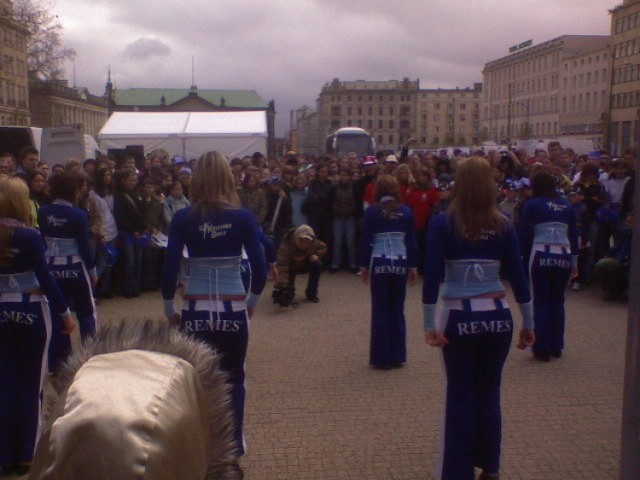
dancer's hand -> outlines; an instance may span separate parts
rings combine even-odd
[[[279,281],[279,273],[275,264],[269,264],[269,271],[268,278],[274,282],[276,285]]]
[[[70,313],[65,315],[62,319],[63,325],[62,333],[65,334],[71,334],[75,327],[75,323]]]
[[[570,280],[574,280],[578,278],[579,272],[577,267],[574,267],[571,269]]]
[[[535,342],[535,332],[531,329],[526,329],[524,328],[520,330],[519,336],[519,340],[516,346],[519,349],[524,350],[528,346],[532,346]]]
[[[417,270],[416,268],[411,268],[409,269],[409,273],[408,280],[409,286],[414,286],[416,283],[418,277]]]
[[[168,316],[167,317],[167,318],[171,327],[177,328],[180,324],[181,320],[181,317],[179,313],[174,313]]]
[[[369,272],[368,268],[364,267],[360,267],[360,278],[361,282],[365,285],[369,285]]]
[[[434,347],[442,347],[447,346],[449,342],[443,335],[435,330],[430,330],[425,333],[425,340],[428,345]]]

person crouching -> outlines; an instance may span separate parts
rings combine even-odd
[[[307,225],[302,225],[285,233],[277,253],[277,268],[279,276],[279,282],[275,285],[273,295],[274,302],[282,306],[289,306],[295,296],[295,275],[302,273],[309,273],[309,280],[305,291],[307,300],[312,303],[319,303],[318,292],[319,280],[323,265],[321,259],[327,252],[327,247],[325,243],[317,239],[312,228]]]

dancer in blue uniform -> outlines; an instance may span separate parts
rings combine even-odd
[[[46,367],[46,354],[52,332],[50,309],[62,318],[62,328],[67,335],[73,330],[74,324],[63,296],[48,270],[44,244],[39,232],[27,227],[31,214],[28,188],[20,178],[0,179],[0,470],[0,475],[26,474],[32,459],[40,425],[40,404],[42,396],[42,384]]]
[[[528,265],[533,297],[536,343],[533,347],[534,357],[542,361],[549,361],[551,356],[559,358],[564,347],[565,314],[564,303],[564,292],[569,279],[577,277],[578,245],[578,237],[575,211],[567,200],[559,196],[556,191],[554,178],[546,172],[541,172],[532,178],[531,183],[534,197],[524,207],[520,223],[521,244],[524,254],[525,265]]]
[[[260,244],[258,229],[254,216],[249,210],[240,207],[231,170],[225,157],[217,152],[208,152],[198,162],[190,188],[191,206],[176,212],[170,225],[168,245],[165,260],[162,289],[166,315],[172,323],[179,324],[181,330],[214,346],[223,357],[221,367],[229,373],[236,426],[236,440],[241,455],[244,451],[242,430],[245,394],[244,379],[244,364],[248,340],[248,319],[252,316],[266,281],[267,269],[263,250]],[[174,297],[182,253],[185,244],[189,255],[183,308],[181,316],[175,310]],[[246,251],[251,269],[251,288],[248,296],[243,285],[241,275],[241,255],[243,246]]]
[[[372,304],[370,350],[370,365],[376,368],[385,370],[401,367],[406,361],[406,327],[404,311],[407,277],[411,286],[417,280],[416,243],[411,210],[401,203],[399,185],[392,176],[384,175],[379,177],[376,183],[376,191],[377,203],[367,208],[364,214],[360,266],[362,282],[366,285],[370,283]]]
[[[50,191],[54,200],[52,204],[42,206],[38,211],[38,223],[47,247],[46,254],[51,272],[68,303],[73,304],[79,325],[82,342],[95,335],[96,329],[97,314],[91,286],[97,284],[97,277],[95,265],[95,254],[90,244],[89,235],[88,216],[86,212],[75,206],[81,182],[79,175],[71,172],[63,172],[50,178]],[[57,372],[61,364],[71,353],[71,343],[69,335],[60,334],[61,317],[54,313],[53,318],[54,329],[49,350],[49,370],[53,373]]]
[[[504,265],[523,318],[519,347],[534,344],[533,320],[529,289],[522,266],[517,236],[509,222],[499,211],[496,204],[496,186],[489,163],[481,157],[473,157],[459,163],[455,175],[454,197],[448,213],[436,216],[430,222],[427,241],[428,246],[424,272],[423,299],[425,340],[428,345],[442,348],[447,379],[443,434],[437,465],[436,478],[443,480],[474,480],[474,467],[482,468],[481,480],[498,480],[501,437],[500,389],[502,369],[509,351],[514,327],[510,311],[504,299],[505,292],[499,278],[500,263]],[[436,323],[436,304],[443,275],[442,309]]]

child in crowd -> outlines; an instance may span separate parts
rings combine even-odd
[[[180,209],[188,207],[190,203],[183,193],[182,183],[176,180],[171,186],[170,195],[166,199],[163,206],[163,212],[166,225],[169,225],[175,213]]]

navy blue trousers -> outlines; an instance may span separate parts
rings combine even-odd
[[[442,349],[447,378],[444,427],[439,468],[442,480],[474,480],[474,467],[479,467],[490,473],[498,473],[500,465],[501,423],[500,394],[501,374],[511,344],[513,325],[510,310],[497,303],[500,309],[486,311],[450,310],[444,334],[450,343]]]
[[[96,311],[89,277],[83,262],[70,263],[63,265],[55,265],[51,258],[49,264],[52,275],[56,280],[67,302],[73,306],[78,321],[82,343],[89,337],[95,336],[96,330]],[[63,326],[61,315],[52,312],[53,329],[49,352],[48,363],[50,372],[56,373],[71,353],[71,336],[62,333]]]
[[[533,251],[530,263],[530,275],[533,294],[533,303],[536,341],[533,347],[534,352],[545,352],[558,351],[564,348],[565,316],[564,300],[565,290],[571,272],[570,257],[569,253],[549,253],[547,247],[547,251]]]
[[[39,429],[42,388],[42,382],[44,377],[46,353],[51,333],[51,322],[48,305],[45,299],[35,301],[35,297],[23,296],[21,301],[6,301],[6,295],[0,295],[0,466],[31,462],[33,455]]]
[[[182,312],[180,330],[204,342],[216,350],[221,357],[221,368],[228,373],[235,424],[235,436],[240,456],[244,453],[243,423],[245,395],[245,376],[244,365],[248,343],[248,322],[246,310],[232,311],[231,302],[223,302],[225,312],[211,312],[207,310],[196,310],[196,301],[190,301]]]
[[[371,323],[370,354],[370,365],[380,368],[396,366],[406,362],[406,326],[404,312],[404,305],[406,294],[406,286],[408,271],[406,259],[400,259],[394,260],[383,257],[373,257],[370,268],[370,285],[372,306]]]

